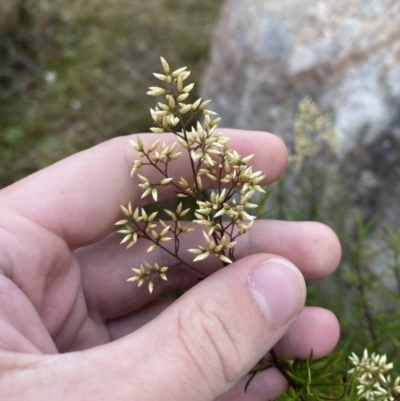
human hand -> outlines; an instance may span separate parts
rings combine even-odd
[[[141,241],[127,252],[120,244],[121,236],[113,232],[115,220],[121,219],[119,205],[131,200],[134,206],[144,205],[129,174],[134,156],[127,137],[114,139],[63,160],[0,191],[0,395],[2,400],[72,400],[130,400],[153,401],[257,400],[272,399],[281,393],[287,384],[283,376],[274,368],[260,372],[244,394],[247,373],[273,346],[279,356],[291,358],[308,358],[311,348],[316,359],[327,354],[337,342],[339,330],[336,319],[329,311],[319,308],[303,308],[305,289],[303,278],[316,279],[330,275],[338,265],[341,248],[334,233],[323,224],[273,221],[256,221],[250,232],[240,238],[235,253],[240,260],[216,272],[220,263],[209,258],[195,265],[211,276],[199,283],[197,274],[189,270],[177,268],[168,273],[168,281],[156,283],[153,294],[126,281],[131,275],[131,267],[136,267],[143,261],[169,263],[169,256],[158,249],[147,255],[147,241]],[[225,130],[224,135],[231,137],[230,147],[243,155],[254,154],[252,170],[263,170],[266,175],[264,185],[278,178],[286,167],[287,153],[279,138],[266,133]],[[166,291],[194,287],[174,302],[159,297]],[[198,245],[201,233],[200,229],[188,236],[184,249]],[[174,195],[166,186],[158,197],[165,199]],[[174,176],[185,175],[180,163],[175,163]],[[142,137],[148,143],[154,142],[156,134]],[[142,171],[150,180],[154,170]],[[165,134],[163,140],[173,141],[172,135]],[[193,255],[188,253],[184,256],[191,262]]]

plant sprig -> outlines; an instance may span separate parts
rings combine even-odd
[[[211,100],[204,101],[200,98],[193,103],[184,103],[195,85],[184,83],[191,73],[184,67],[171,71],[166,59],[160,58],[164,74],[154,73],[154,76],[165,84],[166,88],[154,86],[146,93],[151,96],[165,96],[165,102],[158,102],[154,109],[149,110],[155,125],[149,129],[155,133],[172,132],[177,140],[170,146],[158,139],[147,149],[139,136],[131,143],[139,158],[134,161],[131,176],[137,175],[139,182],[138,186],[143,189],[142,198],[151,195],[154,201],[158,201],[158,188],[170,186],[177,197],[188,197],[193,199],[196,205],[192,222],[203,227],[204,243],[187,250],[196,255],[193,262],[200,261],[213,255],[220,260],[222,266],[226,266],[235,260],[234,250],[238,237],[246,233],[251,227],[255,217],[247,213],[246,209],[258,207],[249,201],[255,192],[265,192],[259,184],[265,178],[260,171],[254,173],[248,164],[253,155],[243,157],[228,147],[229,139],[216,131],[220,118],[211,119],[216,113],[206,108]],[[179,220],[189,212],[191,208],[184,210],[181,202],[174,211],[164,210],[172,221],[167,223],[160,220],[156,222],[157,212],[148,215],[143,208],[133,209],[130,202],[127,207],[121,206],[125,218],[116,223],[124,237],[121,243],[127,243],[127,249],[133,246],[140,240],[146,240],[150,242],[148,253],[159,247],[176,258],[176,263],[171,267],[144,262],[138,267],[133,268],[135,275],[129,279],[141,286],[148,277],[148,290],[152,293],[154,286],[152,278],[156,274],[161,280],[167,280],[167,272],[178,266],[184,266],[204,276],[204,274],[191,264],[185,262],[181,255],[181,236],[194,230],[191,225],[184,224]],[[170,165],[182,157],[183,151],[188,154],[189,165],[188,169],[191,173],[191,179],[171,176]],[[154,182],[139,172],[143,166],[151,166],[160,173],[161,179]],[[214,189],[210,192],[204,191],[204,179],[213,182]],[[164,243],[174,241],[172,249]],[[202,116],[203,122],[195,121]]]

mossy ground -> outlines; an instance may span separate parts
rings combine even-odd
[[[187,66],[193,72],[192,79],[198,85],[207,60],[209,45],[214,25],[223,0],[206,0],[201,2],[194,0],[69,0],[22,0],[20,23],[0,41],[0,189],[24,176],[75,152],[115,136],[138,132],[147,132],[152,122],[148,111],[154,100],[145,95],[148,86],[154,83],[152,72],[160,70],[159,57],[164,56],[173,67]]]

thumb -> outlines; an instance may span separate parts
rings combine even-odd
[[[286,260],[269,255],[258,254],[247,257],[217,272],[190,290],[156,318],[132,334],[101,348],[102,358],[107,359],[112,347],[113,363],[98,362],[96,366],[107,366],[107,380],[113,380],[113,387],[120,400],[137,399],[148,401],[197,401],[213,400],[228,390],[241,378],[268,352],[287,330],[304,305],[306,290],[302,275],[298,269]],[[123,386],[128,384],[128,392],[124,394]]]

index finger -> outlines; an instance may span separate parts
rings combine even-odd
[[[138,188],[136,175],[132,180],[130,176],[133,160],[138,158],[136,153],[129,144],[129,139],[135,140],[135,135],[124,137],[118,137],[64,159],[0,191],[0,203],[48,229],[64,239],[71,248],[82,246],[96,241],[104,237],[113,230],[115,221],[119,219],[121,214],[119,205],[126,205],[130,200],[134,206],[144,205],[145,201],[140,199],[143,191]],[[287,163],[287,153],[285,145],[277,136],[264,132],[221,129],[222,134],[230,138],[229,147],[243,156],[254,154],[251,164],[254,171],[263,171],[265,178],[262,184],[267,184],[277,179],[283,172]],[[194,181],[190,169],[185,168],[188,156],[184,153],[180,159],[171,163],[170,176],[178,178],[183,177],[190,183]],[[155,141],[160,138],[170,145],[175,141],[174,134],[146,134],[141,137],[146,149]],[[147,165],[143,174],[150,180],[159,177],[159,173]],[[174,189],[167,185],[160,194],[161,199],[175,196]]]

